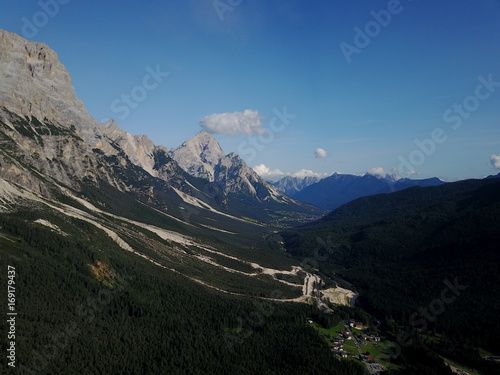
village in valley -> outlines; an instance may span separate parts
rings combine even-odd
[[[310,320],[309,321],[328,344],[333,355],[338,358],[351,358],[363,362],[366,366],[370,374],[380,374],[386,369],[383,363],[385,359],[389,359],[385,351],[385,345],[381,343],[381,338],[377,333],[373,333],[369,331],[368,327],[352,319],[350,319],[339,323],[334,327],[327,329],[321,327]]]

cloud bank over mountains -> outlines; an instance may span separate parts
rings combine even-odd
[[[500,155],[498,155],[493,154],[490,158],[491,165],[496,169],[500,169]]]
[[[282,178],[287,176],[301,178],[310,177],[314,177],[323,178],[327,177],[333,173],[317,173],[310,170],[303,169],[297,172],[284,172],[279,169],[272,170],[265,165],[261,164],[254,167],[253,170],[264,179],[270,181],[276,181]]]

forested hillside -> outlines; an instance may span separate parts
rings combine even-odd
[[[336,361],[314,330],[307,325],[307,318],[319,321],[327,318],[314,307],[303,304],[272,302],[218,292],[200,285],[179,274],[166,270],[120,248],[102,231],[87,223],[42,210],[0,215],[0,256],[2,269],[7,269],[7,264],[16,268],[17,313],[17,374],[80,374],[249,374],[363,374],[363,368],[357,363]],[[3,339],[1,349],[6,353],[7,347]],[[49,220],[57,229],[46,227]]]
[[[436,187],[410,189],[392,194],[361,198],[336,210],[320,221],[283,234],[288,252],[300,257],[319,257],[314,252],[320,240],[330,245],[320,253],[319,270],[333,278],[343,278],[353,284],[360,293],[358,304],[383,322],[386,329],[396,335],[401,332],[408,332],[414,345],[430,348],[438,353],[461,360],[491,373],[498,373],[499,366],[480,360],[478,348],[500,353],[500,322],[500,274],[500,181],[496,179],[463,181]]]

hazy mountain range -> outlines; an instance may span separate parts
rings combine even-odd
[[[381,176],[366,174],[362,176],[335,173],[328,177],[321,179],[317,177],[307,177],[303,178],[287,176],[274,183],[280,190],[294,198],[304,202],[310,203],[326,210],[332,210],[359,197],[367,196],[384,193],[389,193],[402,190],[414,186],[438,186],[445,183],[437,178],[433,178],[420,180],[405,179],[398,179],[391,175]]]
[[[322,178],[313,176],[300,177],[286,176],[273,183],[277,188],[288,196],[292,197],[307,187],[320,181]]]

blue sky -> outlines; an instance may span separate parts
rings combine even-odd
[[[70,73],[77,93],[96,120],[115,118],[122,128],[134,134],[148,134],[155,143],[174,148],[204,128],[212,131],[226,152],[239,152],[251,167],[260,165],[259,170],[293,173],[303,169],[329,174],[335,171],[358,174],[377,168],[389,172],[395,167],[403,177],[422,178],[437,176],[447,180],[481,177],[499,172],[500,156],[500,83],[500,0],[429,1],[316,1],[238,0],[114,1],[41,0],[12,2],[0,14],[0,27],[47,44],[55,50]],[[131,96],[127,103],[122,96]]]

